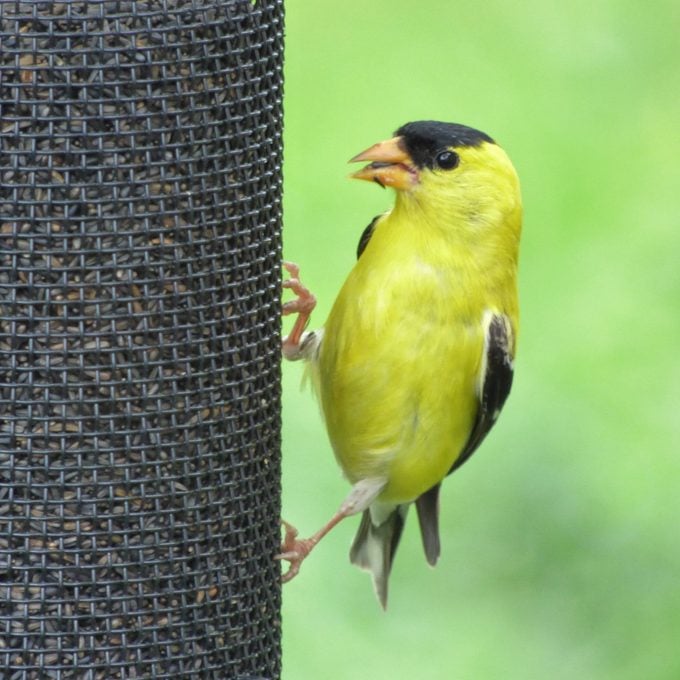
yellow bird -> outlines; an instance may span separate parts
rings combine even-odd
[[[423,120],[403,125],[391,139],[378,143],[351,159],[370,163],[352,176],[397,190],[394,208],[371,222],[360,238],[357,261],[342,288],[322,330],[304,332],[316,300],[300,282],[298,267],[286,262],[290,278],[283,283],[297,295],[283,306],[283,314],[298,313],[293,330],[283,342],[283,355],[290,360],[304,359],[318,395],[335,456],[352,488],[335,516],[312,537],[302,540],[288,523],[279,558],[291,562],[284,582],[297,575],[301,562],[324,535],[343,518],[363,511],[363,516],[349,555],[353,563],[372,572],[377,597],[384,608],[387,602],[388,578],[409,505],[415,502],[426,558],[433,566],[439,557],[438,500],[441,481],[465,462],[478,447],[495,422],[511,388],[518,323],[517,264],[522,215],[519,179],[506,153],[487,134],[463,125]]]

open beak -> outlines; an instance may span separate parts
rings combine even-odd
[[[389,186],[399,190],[411,189],[417,183],[419,178],[417,169],[403,145],[402,137],[395,137],[388,140],[377,143],[361,153],[353,157],[349,162],[355,162],[370,161],[370,164],[350,176],[353,178],[374,181],[383,187]]]

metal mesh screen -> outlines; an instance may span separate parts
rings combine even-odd
[[[174,0],[30,2],[0,0],[0,678],[11,680],[35,678],[276,678],[280,667],[279,565],[272,559],[279,545],[279,340],[282,0]]]

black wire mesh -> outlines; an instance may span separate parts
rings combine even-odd
[[[39,2],[0,1],[0,626],[0,677],[14,680],[34,678],[274,678],[280,675],[280,569],[273,559],[279,542],[279,341],[282,0],[171,0]]]

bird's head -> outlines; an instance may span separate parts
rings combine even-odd
[[[352,158],[350,162],[370,162],[365,167],[354,173],[351,177],[375,182],[384,187],[393,187],[397,192],[397,206],[438,215],[437,220],[443,224],[449,223],[477,225],[501,222],[510,226],[513,231],[518,230],[521,219],[521,203],[517,175],[506,153],[485,133],[463,125],[431,121],[410,122],[399,128],[391,139],[378,143]]]

